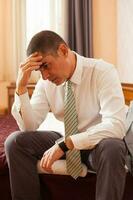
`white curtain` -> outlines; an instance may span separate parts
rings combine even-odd
[[[1,43],[0,46],[0,80],[3,81],[15,81],[16,79],[18,66],[20,62],[24,59],[25,55],[26,41],[26,25],[25,20],[26,16],[25,9],[25,0],[1,0],[0,3],[0,27],[1,25],[0,38]]]
[[[132,83],[133,83],[133,1],[131,0],[118,0],[117,3],[117,63],[118,69],[120,76],[121,82]]]
[[[26,7],[27,19],[26,18],[27,25],[26,27],[27,31],[27,45],[29,41],[34,34],[42,30],[46,30],[46,29],[55,31],[56,32],[62,36],[66,41],[67,37],[67,33],[66,29],[67,25],[67,1],[65,0],[40,0],[34,1],[36,0],[26,0]]]

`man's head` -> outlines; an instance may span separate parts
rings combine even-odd
[[[42,75],[42,78],[46,80],[47,79],[57,85],[59,85],[71,77],[75,68],[75,57],[74,53],[70,50],[68,46],[65,42],[59,35],[54,32],[50,31],[44,31],[37,33],[31,40],[28,46],[27,51],[27,56],[29,56],[34,53],[37,52],[37,54],[35,54],[34,59],[36,59],[38,55],[42,56],[41,60],[42,64],[39,69]]]
[[[30,42],[27,49],[27,56],[28,56],[35,52],[41,52],[43,54],[51,54],[56,55],[57,53],[58,47],[59,49],[60,44],[64,44],[64,45],[68,46],[64,40],[57,34],[55,32],[46,30],[47,31],[42,31],[33,36],[33,37]]]

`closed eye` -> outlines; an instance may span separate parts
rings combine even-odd
[[[42,63],[44,64],[40,65],[41,70],[43,68],[47,68],[48,67],[48,63]]]
[[[46,69],[47,69],[49,64],[47,63],[42,63],[44,64],[40,65],[39,69],[34,70],[36,71]]]

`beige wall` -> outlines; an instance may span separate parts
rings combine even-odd
[[[5,20],[3,20],[4,13],[5,9],[5,6],[4,1],[0,1],[0,114],[3,113],[5,107],[7,107],[7,94],[6,85],[5,81],[2,80],[5,78],[5,71],[4,73],[5,67],[2,66],[5,66],[5,48],[4,50],[5,42],[5,28],[4,30],[5,24]]]
[[[93,0],[93,45],[94,57],[97,58],[102,58],[109,62],[110,62],[116,65],[116,0]]]
[[[5,30],[4,28],[5,24],[3,18],[5,7],[3,1],[1,1],[0,4],[0,79],[1,81],[4,77],[4,67],[3,67],[5,64],[4,59],[5,61],[5,54],[4,52],[5,48],[4,50],[5,36],[4,38],[5,34]]]
[[[19,63],[22,61],[25,56],[23,52],[24,52],[25,46],[25,17],[25,1],[27,0],[19,0],[21,1],[15,0],[0,0],[0,114],[3,109],[7,108],[7,83],[8,85],[10,81],[15,81],[16,79],[18,68]]]
[[[4,113],[6,111],[8,103],[8,102],[7,87],[10,83],[6,81],[0,81],[0,114]]]

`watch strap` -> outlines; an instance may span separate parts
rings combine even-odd
[[[69,149],[66,145],[64,141],[64,139],[60,139],[56,141],[56,142],[64,153],[68,151]]]

